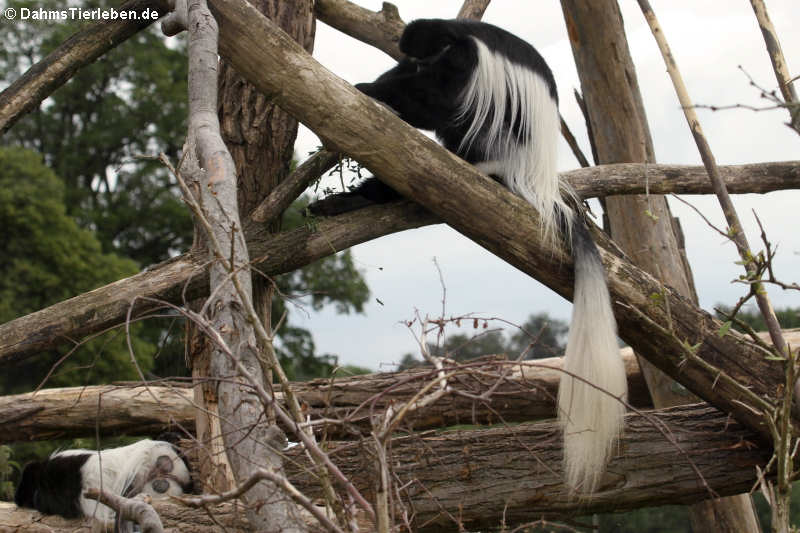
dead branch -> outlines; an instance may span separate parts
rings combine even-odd
[[[36,393],[0,396],[0,424],[3,429],[0,438],[1,442],[45,440],[94,436],[99,424],[101,435],[155,435],[168,430],[194,430],[194,408],[191,389],[162,386],[124,386],[102,385],[91,387],[77,387],[57,389],[43,389]]]
[[[579,502],[569,495],[561,477],[561,442],[557,425],[548,423],[528,424],[482,430],[461,431],[393,438],[388,458],[397,485],[402,487],[406,505],[413,514],[413,530],[453,530],[452,517],[457,517],[465,531],[497,528],[504,516],[507,525],[524,523],[545,516],[581,515],[669,503],[693,503],[711,497],[712,493],[721,496],[748,491],[756,479],[755,466],[766,463],[771,453],[754,445],[757,435],[745,430],[730,418],[711,408],[689,406],[628,416],[620,453],[612,460],[599,492],[588,501]],[[375,486],[376,468],[371,445],[348,444],[335,448],[332,442],[332,457],[358,486],[366,491]],[[303,491],[313,491],[314,479],[298,471],[303,465],[293,463],[288,477]],[[701,472],[708,489],[698,477],[697,471]],[[670,443],[663,430],[679,445]],[[291,450],[291,456],[299,456],[301,452]]]
[[[783,97],[784,103],[790,104],[798,102],[798,98],[780,43],[777,33],[767,12],[766,6],[763,0],[751,0],[751,4],[759,24],[778,84],[779,89]],[[800,106],[788,107],[791,119],[790,126],[800,134]]]
[[[210,296],[204,307],[208,316],[208,328],[220,336],[219,341],[211,344],[209,372],[215,381],[219,410],[221,432],[228,460],[236,480],[241,482],[249,477],[253,470],[262,466],[283,478],[282,458],[273,445],[277,428],[262,421],[265,406],[251,392],[251,387],[265,386],[265,372],[253,372],[262,368],[260,349],[278,375],[281,370],[272,350],[271,338],[257,334],[258,327],[264,328],[252,309],[252,278],[248,267],[249,255],[238,212],[236,169],[233,160],[222,139],[217,110],[217,67],[218,27],[204,0],[188,0],[189,55],[189,127],[185,161],[199,187],[202,208],[177,173],[186,201],[193,209],[196,221],[207,237],[208,247]],[[251,487],[242,499],[247,505],[246,514],[253,529],[298,532],[308,531],[299,516],[297,504],[272,481],[266,480]],[[234,348],[232,353],[219,344]]]
[[[396,6],[388,2],[384,2],[381,11],[373,12],[346,0],[317,0],[315,7],[315,12],[319,20],[340,31],[375,47],[384,52],[396,60],[400,60],[403,56],[398,47],[399,40],[405,25],[399,14]]]
[[[0,396],[0,442],[28,441],[93,436],[99,428],[102,435],[153,435],[177,428],[191,432],[194,427],[194,408],[191,388],[136,384],[128,386],[110,385],[46,389],[34,393]],[[556,417],[554,400],[560,376],[561,357],[514,363],[493,358],[463,364],[452,387],[476,397],[485,395],[505,369],[509,369],[487,401],[477,401],[473,398],[455,394],[441,398],[438,402],[408,416],[404,427],[418,430],[460,424],[493,424],[501,421],[516,422]],[[302,403],[317,432],[339,440],[358,438],[372,430],[370,417],[376,412],[382,412],[390,405],[408,401],[431,375],[428,369],[412,370],[292,383],[291,387]],[[622,351],[629,377],[630,391],[629,401],[636,407],[647,408],[651,403],[631,349],[627,348]],[[277,391],[276,401],[283,403],[283,394]],[[457,371],[456,366],[446,371]]]
[[[562,173],[562,177],[574,187],[580,197],[584,199],[601,196],[636,194],[713,194],[713,189],[703,166],[696,166],[661,164],[621,163],[581,168]],[[723,166],[719,167],[721,177],[730,193],[738,194],[749,193],[765,193],[774,191],[800,188],[800,161],[781,162]]]
[[[397,190],[426,204],[453,225],[511,263],[532,274],[565,296],[571,295],[570,261],[563,254],[544,247],[536,232],[537,220],[528,206],[421,136],[327,72],[320,69],[310,58],[258,13],[233,0],[216,0],[214,4],[222,20],[223,50],[246,76],[265,92],[274,95],[286,109],[303,119],[325,138],[348,149],[370,166],[381,169],[381,173]],[[654,323],[671,323],[676,327],[675,334],[692,345],[699,344],[699,354],[736,379],[753,386],[754,390],[768,398],[779,381],[777,365],[766,361],[752,347],[739,347],[733,335],[718,338],[719,324],[611,252],[603,254],[610,274],[611,289],[614,300],[645,311]],[[622,334],[662,368],[701,395],[755,423],[753,413],[732,400],[732,391],[714,387],[716,376],[691,364],[683,365],[674,339],[652,334],[652,326],[618,306],[617,311]],[[2,335],[3,343],[9,342],[12,351],[34,351],[32,344],[48,342],[62,332],[52,328],[42,335],[39,328],[19,329],[15,320],[12,337]],[[493,219],[491,224],[476,220],[472,214],[478,210],[491,213],[511,213],[515,215]],[[140,290],[123,299],[115,292],[110,299],[123,309]],[[323,92],[341,105],[321,107],[317,95]],[[604,248],[612,251],[614,247],[598,234],[597,238]],[[184,269],[197,266],[179,262],[172,265]],[[327,252],[331,249],[331,239],[320,244]],[[180,300],[180,289],[171,284],[174,296]],[[362,218],[372,230],[376,224],[374,220]],[[437,198],[452,199],[445,204],[435,204]],[[81,330],[70,323],[64,330]],[[333,119],[331,109],[341,113]],[[660,305],[664,298],[669,304]]]
[[[90,25],[71,36],[45,58],[34,65],[0,94],[0,136],[4,133],[21,117],[34,109],[55,90],[64,84],[81,68],[91,63],[104,54],[154,22],[154,18],[137,17],[132,19],[104,20]],[[131,0],[116,9],[123,10],[132,10],[141,13],[146,10],[153,10],[162,15],[169,11],[168,1],[164,0]]]
[[[341,529],[328,518],[324,510],[315,505],[303,494],[298,491],[284,476],[259,468],[254,471],[249,478],[238,487],[222,494],[216,495],[187,496],[178,499],[185,505],[196,508],[203,508],[240,498],[262,480],[267,480],[279,487],[316,518],[326,531],[337,533],[344,533]]]
[[[324,150],[320,150],[297,167],[287,178],[277,185],[273,191],[250,213],[249,217],[254,223],[267,224],[289,207],[295,199],[299,197],[312,181],[317,179],[334,166],[340,159],[340,155]]]
[[[480,20],[482,17],[490,2],[490,0],[465,0],[458,12],[457,18]]]
[[[142,533],[163,533],[164,529],[160,518],[151,505],[144,499],[135,497],[131,498],[124,497],[110,492],[106,490],[101,490],[93,488],[86,491],[84,496],[89,499],[95,500],[106,505],[116,511],[117,515],[117,521],[122,520],[138,524]]]
[[[170,533],[217,533],[222,530],[231,533],[249,533],[253,531],[247,522],[241,505],[225,504],[215,506],[208,512],[202,509],[194,509],[162,501],[155,501],[153,507]],[[12,503],[0,502],[0,531],[23,531],[27,533],[92,533],[92,519],[69,520],[53,515],[43,515],[36,511],[17,507]]]
[[[123,323],[133,300],[137,300],[131,315],[138,318],[160,308],[159,300],[178,304],[208,296],[208,260],[204,253],[190,251],[130,277],[78,296],[0,326],[0,364],[8,364],[85,336]],[[422,208],[409,202],[371,207],[331,219],[321,220],[313,227],[302,227],[277,234],[270,234],[264,225],[246,224],[245,232],[251,256],[263,259],[254,265],[264,273],[271,276],[291,271],[355,245],[381,236],[438,222],[435,217]]]
[[[592,136],[592,147],[600,161],[655,162],[655,155],[634,66],[617,0],[596,0],[592,2],[561,0],[562,10],[570,33],[570,42],[581,82],[583,106]],[[611,235],[637,266],[652,274],[696,305],[698,301],[693,287],[691,271],[678,235],[676,218],[672,217],[666,197],[648,192],[641,196],[605,196],[603,206]],[[717,531],[721,533],[756,533],[759,527],[748,495],[711,501],[700,510],[690,505],[689,514],[697,525],[696,531]],[[697,402],[697,398],[644,360],[639,360],[655,406],[660,408]],[[734,514],[746,519],[725,530],[726,518]],[[708,514],[706,507],[711,507],[718,520],[704,521]],[[648,184],[646,166],[642,173],[644,185]]]
[[[755,272],[756,269],[752,259],[754,257],[735,208],[722,179],[714,156],[703,131],[684,82],[661,28],[648,0],[637,0],[660,49],[669,74],[701,157],[727,222],[729,239],[735,244],[747,272]],[[787,354],[786,344],[782,338],[778,321],[764,288],[757,283],[753,288],[758,306],[764,318],[768,330],[771,334],[773,343],[779,354]]]

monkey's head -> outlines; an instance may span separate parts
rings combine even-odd
[[[407,24],[399,43],[400,50],[408,57],[418,60],[434,57],[440,54],[449,46],[462,37],[457,26],[450,21],[442,19],[419,19]]]

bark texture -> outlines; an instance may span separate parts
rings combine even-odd
[[[563,0],[562,5],[576,64],[599,163],[639,162],[654,163],[655,155],[634,65],[630,53],[617,0],[602,0],[590,3],[573,0]],[[684,297],[697,304],[692,276],[673,230],[673,218],[665,197],[657,194],[646,195],[606,196],[604,204],[612,236],[635,264],[671,287]],[[689,507],[694,529],[698,533],[712,530],[723,531],[724,524],[730,524],[733,520],[717,519],[729,515],[741,520],[732,531],[758,531],[758,523],[749,494],[715,501],[698,507]],[[644,359],[639,360],[655,405],[660,408],[690,403],[697,400],[690,393]]]
[[[255,327],[246,311],[253,296],[248,249],[241,231],[242,226],[237,203],[236,168],[220,134],[220,125],[217,115],[217,64],[218,26],[203,0],[189,0],[189,134],[186,148],[189,168],[198,182],[203,213],[196,213],[197,217],[207,219],[202,226],[206,234],[208,245],[210,299],[207,303],[207,319],[202,327],[210,338],[214,333],[217,338],[208,351],[208,375],[214,388],[219,416],[219,432],[227,459],[235,479],[240,482],[248,478],[254,469],[260,467],[282,476],[282,457],[277,451],[285,438],[276,427],[263,423],[264,407],[251,388],[268,386],[259,361],[260,351],[256,341]],[[265,480],[251,488],[241,499],[245,504],[248,521],[255,530],[292,533],[306,531],[297,506],[276,484]]]
[[[154,435],[167,430],[193,430],[195,406],[191,389],[160,386],[103,386],[45,389],[38,392],[0,397],[0,423],[3,427],[0,442],[28,441],[93,436],[98,429],[102,435]],[[453,394],[409,415],[405,427],[418,430],[461,424],[488,424],[526,421],[556,417],[554,401],[560,375],[561,357],[524,362],[521,366],[490,357],[490,361],[466,364],[453,380],[452,388],[477,396],[484,394],[500,379],[500,384],[489,399],[482,401]],[[371,431],[370,417],[375,412],[382,412],[390,405],[409,401],[423,385],[437,376],[429,370],[414,370],[292,383],[292,388],[306,407],[311,420],[345,420],[345,425],[335,423],[320,426],[317,432],[339,440],[361,438]],[[631,350],[626,348],[623,352],[629,374],[632,404],[638,408],[649,408],[649,396]],[[276,391],[276,400],[283,402],[283,395]],[[501,376],[510,365],[511,371]]]
[[[218,92],[219,96],[218,112],[222,136],[237,170],[237,189],[238,209],[242,216],[248,216],[287,175],[290,167],[298,125],[296,120],[278,107],[266,96],[245,80],[224,59],[219,62]],[[204,333],[190,326],[187,342],[192,356],[192,373],[197,381],[195,395],[202,408],[197,411],[197,438],[212,450],[207,460],[200,463],[204,474],[201,478],[212,482],[209,491],[221,492],[232,488],[226,457],[219,448],[221,442],[216,387],[205,379],[211,372],[211,349]],[[313,47],[314,33],[314,20],[311,0],[287,2],[276,0],[252,0],[251,4],[299,43],[310,53]],[[270,332],[271,282],[260,277],[252,279],[253,290],[252,294],[253,302],[267,330]],[[269,222],[273,230],[280,229],[280,209]]]
[[[242,508],[229,504],[216,505],[212,511],[213,519],[205,510],[189,508],[173,504],[154,502],[153,506],[169,533],[217,533],[223,530],[233,533],[249,533],[253,531],[245,518]],[[17,507],[13,504],[0,501],[0,531],[34,533],[94,533],[91,519],[69,520],[56,516],[43,515],[35,511]]]
[[[232,0],[214,0],[212,8],[221,22],[223,53],[233,60],[238,70],[267,93],[272,94],[283,107],[306,122],[333,146],[338,145],[380,173],[392,187],[426,206],[464,234],[568,298],[572,290],[571,262],[563,251],[550,249],[541,238],[537,216],[527,204],[427,139],[315,63],[302,49],[253,9]],[[779,365],[764,359],[759,351],[748,344],[740,344],[736,335],[717,336],[720,323],[620,257],[606,237],[595,233],[607,271],[621,335],[656,364],[693,391],[723,409],[734,413],[753,428],[764,432],[759,415],[740,403],[739,392],[728,379],[721,379],[717,371],[686,357],[685,345],[699,345],[697,356],[724,371],[730,377],[752,387],[753,392],[769,400],[781,378]],[[34,340],[50,339],[59,332],[34,329]],[[308,249],[304,247],[281,262],[279,268],[296,261]],[[473,213],[479,210],[497,215],[490,221],[474,219]],[[368,235],[381,222],[364,218],[372,227],[360,230]],[[363,217],[376,212],[391,213],[391,207],[383,210],[364,210]],[[121,302],[116,294],[114,300],[126,310],[130,296]],[[330,252],[330,239],[319,244]],[[356,221],[360,215],[351,214],[345,220]],[[317,95],[325,93],[328,97],[322,103]],[[399,220],[397,227],[409,227]],[[319,225],[320,230],[336,226]],[[275,236],[274,244],[283,237]]]
[[[381,50],[396,60],[400,60],[402,56],[398,46],[405,24],[400,17],[396,6],[388,2],[383,3],[381,11],[373,12],[357,5],[347,0],[317,0],[315,6],[315,12],[319,20],[344,33],[356,38]]]
[[[424,434],[393,439],[388,453],[401,497],[409,510],[414,531],[454,531],[460,523],[466,530],[494,529],[502,524],[512,527],[544,517],[557,518],[672,503],[692,503],[717,495],[721,496],[749,490],[756,479],[756,466],[764,467],[770,452],[753,444],[758,435],[743,428],[729,417],[701,404],[626,416],[626,433],[620,444],[620,454],[613,459],[598,493],[590,501],[579,501],[570,496],[561,481],[561,440],[559,427],[550,423],[525,424],[489,429]],[[329,443],[332,458],[359,488],[367,492],[376,485],[373,452],[370,441],[363,443]],[[297,488],[310,496],[320,487],[302,450],[292,449],[287,464],[287,473]],[[178,522],[187,531],[206,531],[210,520],[203,511],[182,510],[179,519],[165,513],[163,504],[155,506],[167,528]],[[0,504],[0,530],[19,524],[38,528],[40,514],[16,509],[12,504]],[[228,528],[230,518],[213,507],[210,512]],[[49,517],[40,524],[60,520]],[[30,531],[63,531],[56,528]]]
[[[620,444],[620,454],[614,457],[597,493],[588,501],[577,501],[562,483],[560,430],[557,425],[549,423],[526,424],[485,430],[462,431],[396,438],[391,443],[389,460],[398,486],[405,487],[401,494],[414,514],[413,530],[454,531],[460,525],[468,531],[498,528],[503,520],[511,527],[546,517],[562,517],[623,510],[662,504],[691,504],[715,494],[721,496],[748,491],[755,481],[755,466],[767,462],[770,452],[752,444],[757,435],[741,428],[735,421],[710,407],[684,406],[663,411],[627,415],[625,434]],[[332,457],[359,487],[366,491],[374,485],[374,457],[369,445],[350,444],[331,450]],[[302,463],[288,466],[290,477],[302,491],[313,491],[313,479],[299,472]]]
[[[193,431],[195,406],[190,388],[131,384],[47,389],[38,392],[0,397],[0,443],[86,437],[93,437],[99,429],[101,436],[131,435],[155,435],[165,431]],[[554,398],[559,379],[560,358],[549,358],[512,366],[512,371],[505,375],[489,400],[482,401],[455,395],[446,396],[406,417],[406,426],[417,431],[459,424],[487,424],[529,421],[555,417]],[[389,406],[406,402],[434,377],[425,370],[415,369],[401,372],[384,373],[292,383],[293,389],[304,405],[311,420],[325,419],[347,421],[346,425],[335,423],[318,426],[318,432],[336,440],[360,439],[371,430],[370,413],[383,411]],[[477,396],[485,394],[494,386],[502,368],[499,359],[490,358],[486,361],[469,363],[452,381],[451,388]],[[638,409],[651,407],[649,393],[631,349],[626,348],[621,351],[627,370],[631,405]],[[784,336],[791,345],[800,345],[800,330],[784,330]],[[276,400],[283,401],[282,393],[276,392]]]

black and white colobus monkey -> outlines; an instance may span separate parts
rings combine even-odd
[[[622,428],[623,404],[618,400],[626,395],[626,378],[616,339],[616,328],[602,263],[583,216],[564,201],[562,193],[570,194],[565,184],[559,182],[556,170],[557,146],[560,129],[556,86],[552,73],[540,54],[529,44],[506,31],[486,23],[458,20],[416,20],[407,26],[398,45],[406,57],[372,83],[360,83],[356,88],[383,103],[414,127],[432,130],[445,147],[499,181],[533,205],[541,216],[545,237],[557,240],[560,233],[571,243],[575,266],[574,307],[559,394],[559,416],[564,428],[565,477],[569,487],[582,492],[594,492]],[[364,197],[379,204],[397,198],[397,193],[372,177],[354,190],[337,196]],[[319,214],[334,214],[320,209]]]
[[[24,468],[15,495],[15,503],[21,507],[33,508],[45,514],[56,514],[67,518],[92,517],[107,527],[115,524],[115,512],[106,506],[84,497],[84,492],[90,488],[103,489],[117,495],[132,497],[138,494],[147,494],[155,499],[178,496],[191,489],[191,477],[186,465],[171,443],[163,441],[143,440],[127,446],[99,451],[82,449],[67,450],[54,453],[48,459],[27,464]]]

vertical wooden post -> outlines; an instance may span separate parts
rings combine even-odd
[[[624,31],[622,18],[616,0],[600,0],[589,2],[578,0],[562,0],[562,6],[596,146],[599,164],[625,162],[655,162],[655,156],[636,75]],[[607,197],[605,203],[612,236],[638,266],[673,287],[683,295],[696,301],[690,270],[683,262],[679,242],[673,230],[673,220],[665,197],[660,195]],[[758,524],[749,495],[741,495],[714,501],[707,501],[690,507],[692,525],[696,532],[716,531],[759,532]],[[668,407],[692,402],[693,397],[682,387],[644,360],[638,358],[656,407]]]
[[[298,122],[275,105],[251,84],[247,82],[225,61],[221,59],[219,81],[219,117],[223,138],[237,168],[238,188],[237,194],[239,211],[244,217],[251,212],[288,173],[298,126]],[[208,489],[219,492],[231,489],[234,485],[233,475],[227,461],[221,436],[215,384],[202,379],[209,375],[209,351],[205,337],[190,325],[187,335],[187,353],[195,380],[195,401],[205,409],[197,409],[197,437],[201,446],[200,479],[209,485]],[[315,24],[312,0],[285,2],[277,0],[253,0],[253,4],[310,52],[313,47]],[[271,286],[258,276],[253,276],[253,301],[268,331],[270,331]],[[273,226],[278,229],[278,221]]]

